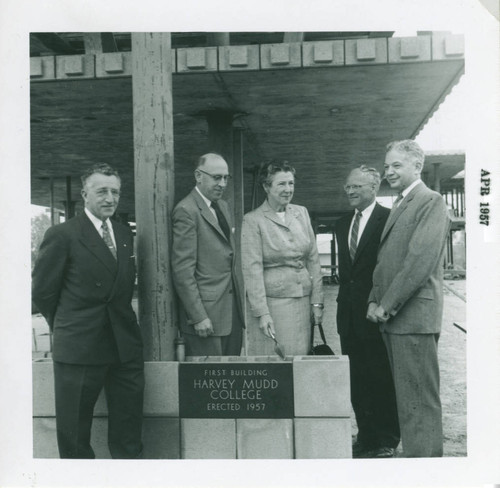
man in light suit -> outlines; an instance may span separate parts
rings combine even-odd
[[[424,152],[413,140],[393,141],[388,145],[384,164],[385,176],[391,187],[399,193],[382,234],[378,258],[373,277],[373,287],[369,297],[368,319],[379,324],[388,353],[395,385],[403,451],[404,457],[438,457],[443,455],[442,413],[439,389],[439,369],[437,353],[438,340],[441,328],[443,305],[443,261],[445,244],[450,222],[445,202],[440,194],[429,189],[420,179],[424,161]]]
[[[62,224],[49,228],[45,234],[33,272],[32,299],[46,319],[53,333],[53,359],[55,388],[57,439],[61,458],[94,458],[95,454],[90,444],[90,437],[94,406],[104,386],[108,409],[108,444],[112,458],[138,458],[142,452],[141,440],[144,379],[143,347],[140,329],[131,304],[135,279],[135,258],[133,254],[133,237],[129,228],[110,219],[118,205],[121,183],[117,172],[107,164],[99,164],[90,168],[82,177],[82,194],[85,204],[84,212]]]
[[[382,231],[389,215],[389,209],[378,204],[375,199],[380,186],[380,173],[376,170],[363,165],[351,171],[344,186],[349,202],[355,210],[339,220],[334,227],[337,240],[340,285],[337,300],[337,328],[341,342],[342,353],[349,356],[351,389],[351,400],[355,414],[358,430],[357,439],[353,446],[353,458],[385,458],[392,457],[400,439],[400,434],[393,381],[386,349],[378,328],[366,319],[368,297],[372,287],[372,275],[376,264],[378,248]]]
[[[199,157],[194,173],[197,186],[175,208],[173,214],[173,238],[171,263],[174,284],[183,306],[184,315],[180,321],[181,330],[186,342],[186,355],[197,356],[241,355],[242,331],[241,297],[235,270],[235,245],[229,208],[226,202],[221,199],[229,178],[227,162],[219,155],[212,152]]]

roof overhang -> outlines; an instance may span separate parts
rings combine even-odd
[[[206,114],[215,111],[226,111],[234,114],[234,125],[244,133],[245,207],[249,211],[254,166],[265,159],[278,158],[286,159],[297,168],[294,202],[305,205],[313,215],[331,218],[346,211],[348,206],[341,186],[350,169],[362,163],[381,169],[387,142],[416,136],[464,72],[463,53],[451,48],[457,44],[457,36],[445,37],[420,36],[415,38],[386,38],[282,44],[274,51],[273,45],[175,49],[173,82],[175,173],[176,200],[182,198],[193,185],[192,166],[198,156],[209,149]],[[43,75],[31,80],[32,203],[47,206],[49,202],[47,177],[55,177],[56,205],[66,197],[65,177],[79,177],[83,164],[104,160],[121,171],[124,189],[120,210],[134,215],[132,79],[129,72],[130,53],[100,54],[83,64],[82,75],[69,77],[61,69],[62,57],[35,58],[37,67],[53,63],[53,78]],[[122,73],[109,73],[102,67],[115,65],[121,59]],[[205,66],[189,69],[190,60],[205,59]],[[73,184],[72,199],[80,200],[78,184]],[[84,67],[94,60],[95,71],[88,74]],[[447,165],[442,162],[440,170],[448,176]],[[237,63],[240,58],[246,59],[247,67]]]

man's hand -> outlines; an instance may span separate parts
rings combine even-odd
[[[207,318],[203,320],[202,321],[195,324],[193,326],[198,336],[203,337],[207,337],[213,335],[214,332],[212,323],[210,319],[208,318]]]
[[[370,302],[368,306],[367,316],[366,316],[368,320],[378,324],[380,322],[385,323],[389,319],[389,315],[382,307],[378,305],[374,302]]]
[[[259,318],[259,327],[260,329],[266,336],[271,337],[269,333],[268,328],[272,331],[273,334],[275,334],[274,323],[270,314],[265,314]]]

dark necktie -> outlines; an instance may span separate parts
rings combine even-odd
[[[358,236],[360,219],[362,215],[362,213],[360,212],[356,212],[352,228],[351,233],[349,248],[351,260],[354,261],[354,260],[356,253],[358,242]]]
[[[116,259],[117,257],[116,249],[112,240],[109,228],[106,221],[105,220],[102,224],[102,236],[104,241],[108,247],[114,258]]]
[[[212,207],[215,211],[219,224],[225,236],[228,241],[230,240],[230,235],[229,226],[226,219],[223,214],[217,202],[212,202],[211,205]]]

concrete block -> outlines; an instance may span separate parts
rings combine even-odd
[[[181,419],[181,459],[236,459],[236,423],[235,419]]]
[[[463,56],[465,51],[464,40],[464,35],[450,35],[445,38],[445,56]]]
[[[167,361],[163,362],[145,362],[145,379],[144,408],[144,416],[179,417],[179,398],[178,375],[178,369],[179,363],[175,361]]]
[[[344,64],[344,41],[340,40],[336,41],[329,41],[307,42],[302,42],[302,63],[304,67],[323,67],[340,66]]]
[[[293,419],[237,419],[236,425],[237,439],[237,459],[293,459]]]
[[[217,71],[217,47],[207,47],[205,48],[183,48],[177,49],[177,72],[181,73],[190,72],[196,72]]]
[[[55,56],[42,56],[40,57],[30,57],[30,77],[31,81],[39,81],[54,80],[56,76],[55,71]]]
[[[32,362],[32,378],[33,400],[33,417],[55,417],[55,411],[54,381],[53,372],[53,364],[51,359],[43,359]]]
[[[43,359],[34,361],[33,360],[32,367],[33,408],[33,417],[55,417],[55,397],[54,386],[53,363],[51,359]],[[104,391],[102,391],[99,396],[94,409],[94,416],[107,416],[107,405]]]
[[[388,39],[389,63],[413,62],[430,61],[431,59],[431,36],[419,36],[417,37],[393,38]]]
[[[298,419],[294,419],[295,443],[295,459],[328,459],[352,458],[351,420],[347,418],[343,419],[331,418],[306,418]]]
[[[446,32],[439,32],[432,35],[432,56],[433,60],[439,60],[463,58],[465,53],[464,36],[462,35],[453,35]]]
[[[56,57],[56,75],[57,79],[86,79],[95,77],[95,56],[90,54],[91,55],[81,55],[59,56]]]
[[[387,63],[387,38],[375,38],[373,39],[349,39],[345,41],[345,64],[348,65],[371,64],[383,64]]]
[[[143,459],[180,459],[180,422],[178,418],[144,418],[143,423],[143,436],[142,434],[144,448],[143,455]]]
[[[348,356],[295,356],[293,363],[294,390],[295,404],[295,417],[349,417],[351,409],[350,398],[350,388],[349,365]]]
[[[33,420],[33,458],[59,458],[58,445],[57,447],[56,425],[54,417],[35,417]]]
[[[33,458],[59,458],[59,453],[57,445],[56,422],[55,418],[43,417],[45,418],[33,418]],[[109,459],[111,458],[107,444],[107,418],[93,418],[91,434],[91,445],[97,459]]]
[[[284,69],[301,67],[302,62],[301,57],[301,43],[286,43],[282,44],[264,44],[260,46],[261,62],[261,69]]]
[[[249,46],[218,46],[219,56],[219,71],[234,71],[255,70],[259,70],[260,66],[259,45],[253,45]]]
[[[96,54],[96,78],[105,78],[121,76],[132,76],[132,52],[125,52],[121,53],[117,53],[102,53]]]

